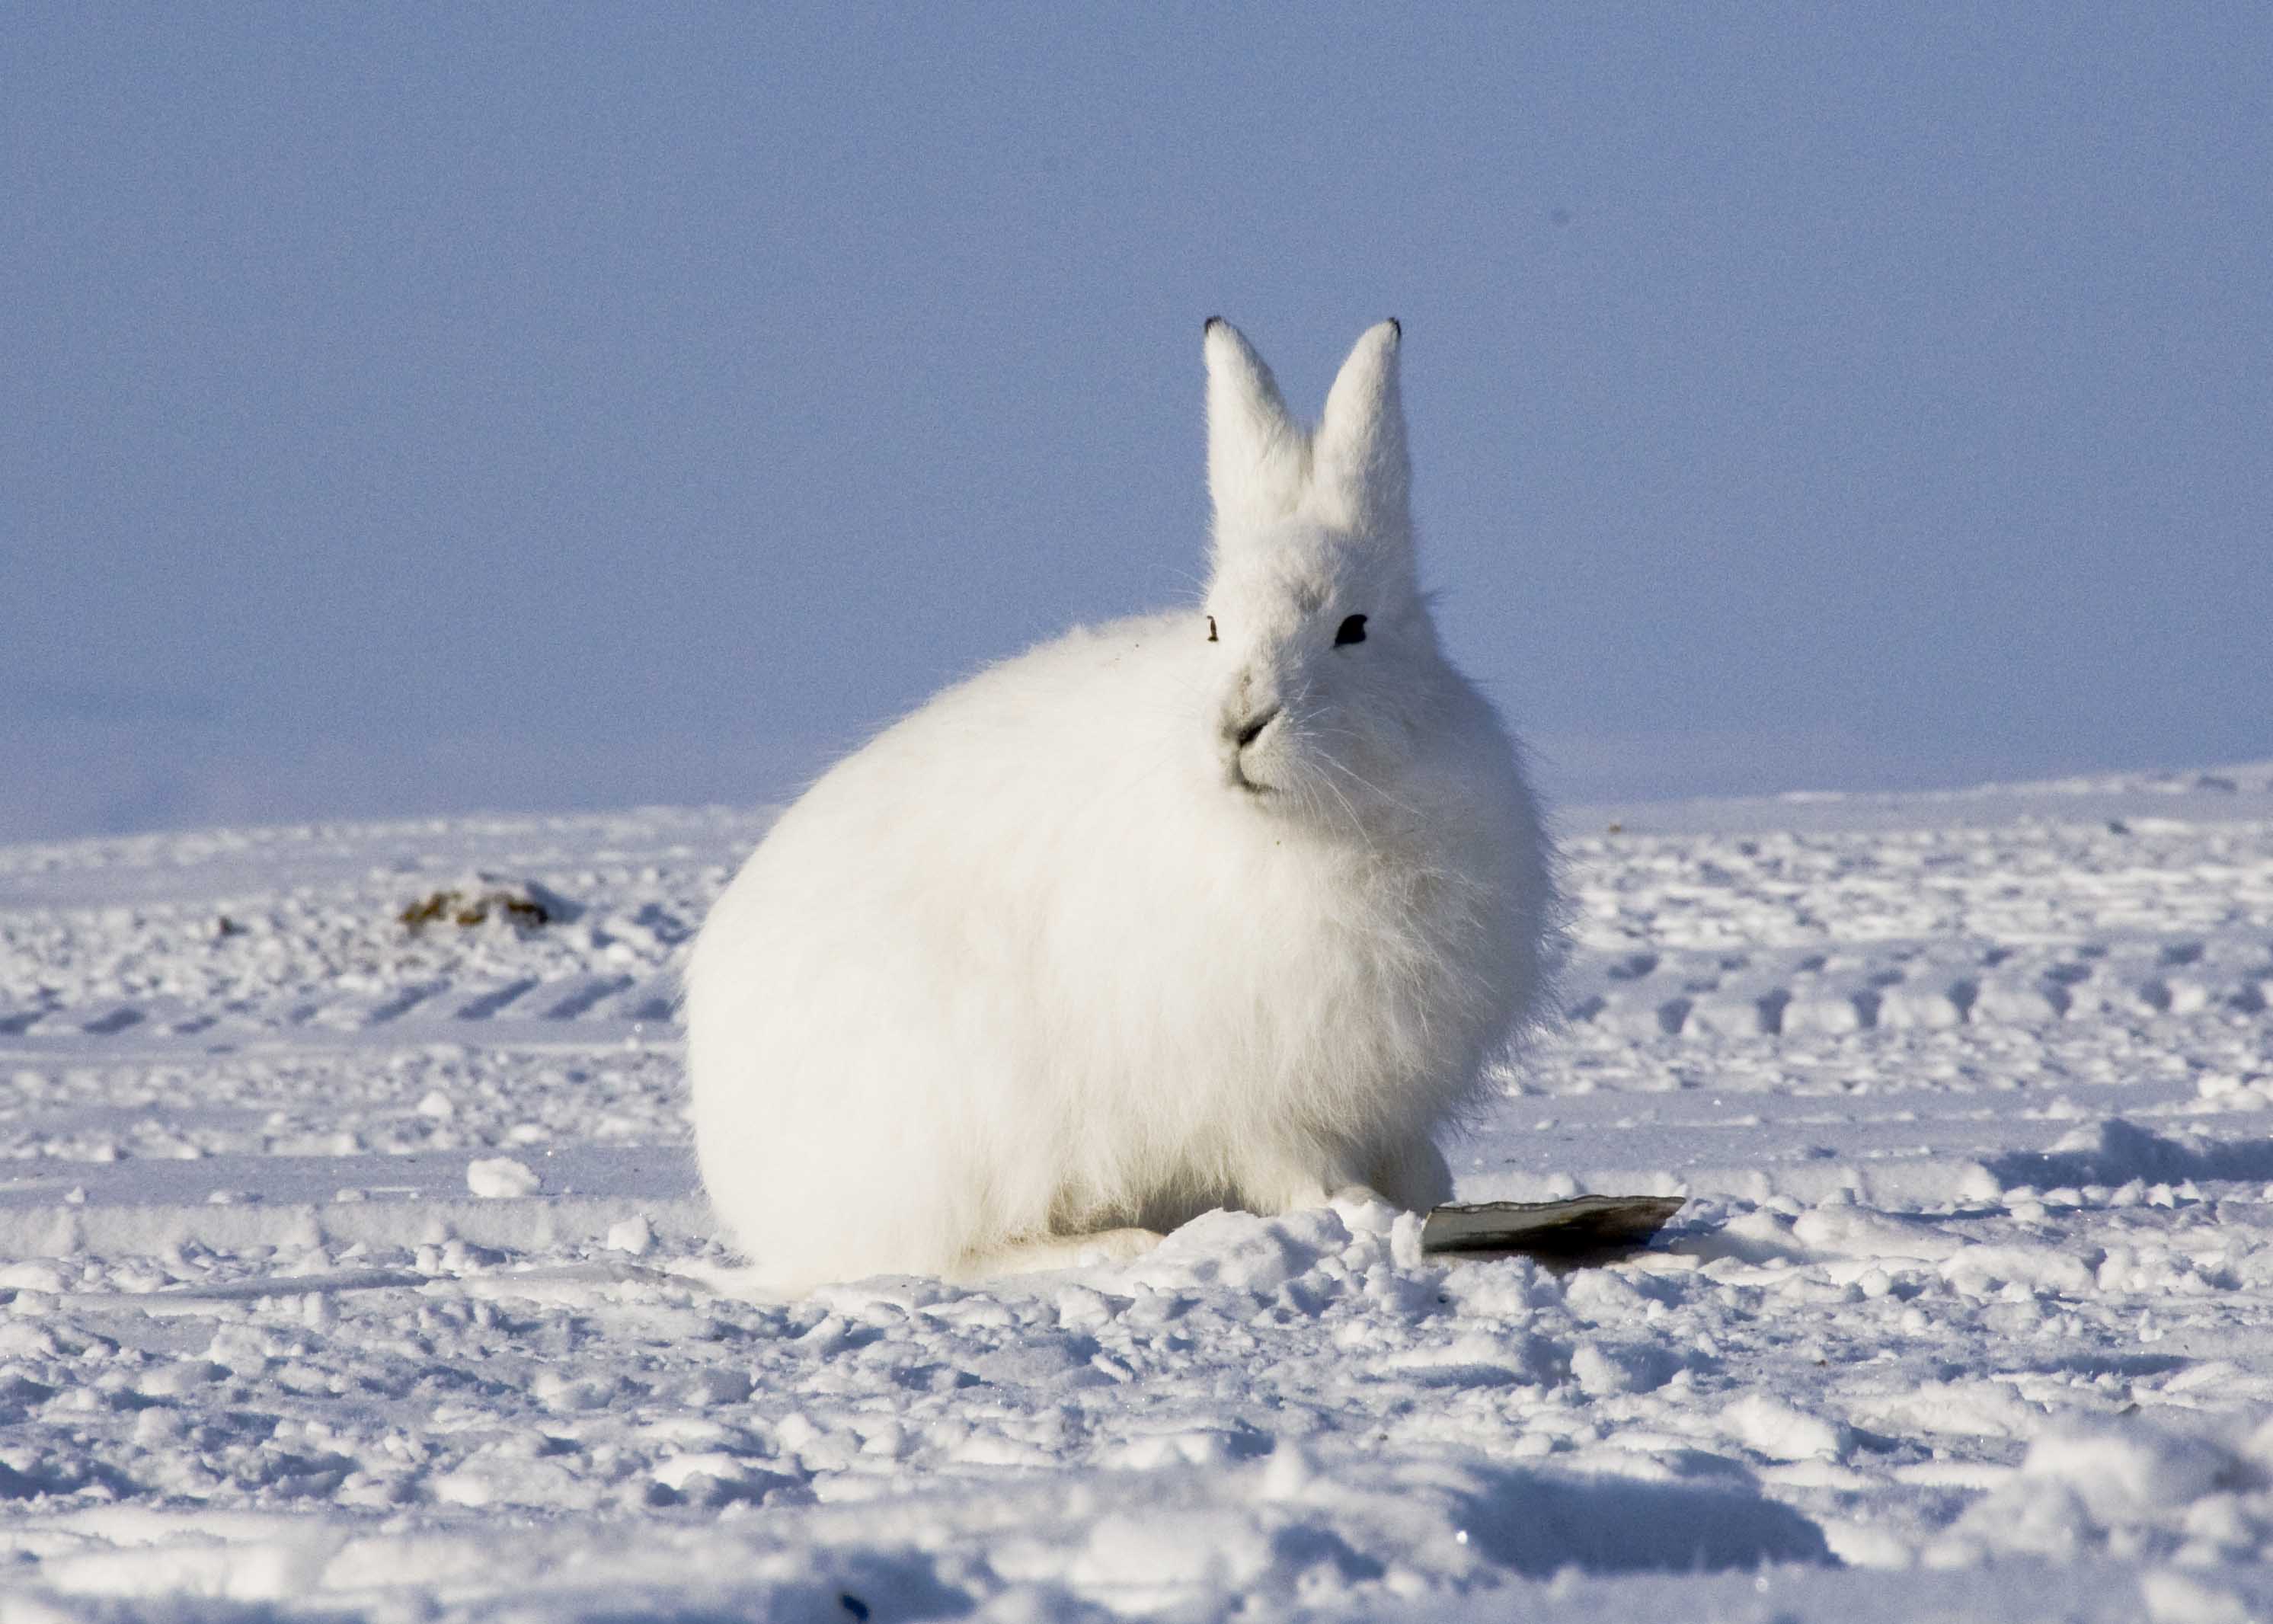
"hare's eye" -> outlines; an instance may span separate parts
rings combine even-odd
[[[1337,647],[1365,642],[1367,616],[1361,614],[1351,614],[1342,620],[1335,635],[1333,644]]]
[[[1208,628],[1207,641],[1212,643],[1219,641],[1215,616],[1206,615]]]

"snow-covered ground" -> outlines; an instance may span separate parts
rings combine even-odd
[[[1945,795],[1799,799],[1570,812],[1564,821],[1579,940],[1565,1030],[1512,1078],[1506,1106],[1454,1156],[1466,1199],[1601,1190],[1692,1196],[1657,1249],[1615,1267],[1558,1274],[1527,1260],[1424,1262],[1411,1219],[1366,1210],[1202,1220],[1137,1263],[969,1289],[889,1279],[770,1304],[731,1296],[694,1190],[670,1006],[672,959],[763,820],[701,811],[221,832],[0,849],[0,1619],[1219,1617],[2235,1620],[2273,1610],[2273,766]],[[403,924],[401,910],[474,873],[569,904],[553,923]]]

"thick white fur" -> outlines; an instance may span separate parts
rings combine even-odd
[[[1536,1013],[1555,911],[1548,849],[1514,748],[1489,705],[1443,655],[1415,577],[1394,322],[1369,330],[1346,362],[1315,435],[1290,418],[1267,368],[1234,328],[1207,326],[1209,477],[1218,520],[1205,605],[1078,629],[949,688],[833,768],[782,816],[716,904],[694,947],[687,975],[688,1062],[701,1172],[716,1209],[764,1282],[785,1289],[884,1272],[963,1274],[1075,1259],[1088,1235],[1115,1253],[1221,1204],[1275,1214],[1366,1188],[1418,1209],[1450,1192],[1434,1133],[1480,1099],[1482,1068]],[[1367,616],[1362,643],[1335,646],[1348,615]],[[1239,733],[1276,708],[1276,718],[1244,748]]]

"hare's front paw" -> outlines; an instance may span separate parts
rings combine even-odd
[[[1329,1169],[1322,1173],[1312,1169],[1290,1169],[1275,1177],[1266,1177],[1256,1179],[1248,1190],[1251,1210],[1268,1215],[1335,1207],[1395,1205],[1370,1182],[1341,1169]]]
[[[1164,1236],[1152,1230],[1133,1226],[1072,1238],[1077,1248],[1077,1265],[1086,1267],[1127,1262],[1149,1252],[1160,1244]]]

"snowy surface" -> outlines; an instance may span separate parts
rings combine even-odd
[[[1657,1248],[1624,1265],[1559,1275],[1525,1260],[1424,1263],[1411,1219],[1373,1209],[1202,1220],[1137,1263],[972,1289],[880,1280],[785,1304],[738,1299],[694,1192],[670,1009],[672,960],[762,818],[687,811],[170,835],[0,852],[0,1619],[1219,1617],[2238,1620],[2273,1609],[2273,766],[1932,796],[1834,797],[1574,811],[1564,820],[1579,932],[1564,1031],[1512,1078],[1505,1106],[1454,1154],[1464,1199],[1661,1191],[1693,1198]],[[404,909],[447,890],[543,900],[551,921],[404,924]]]

